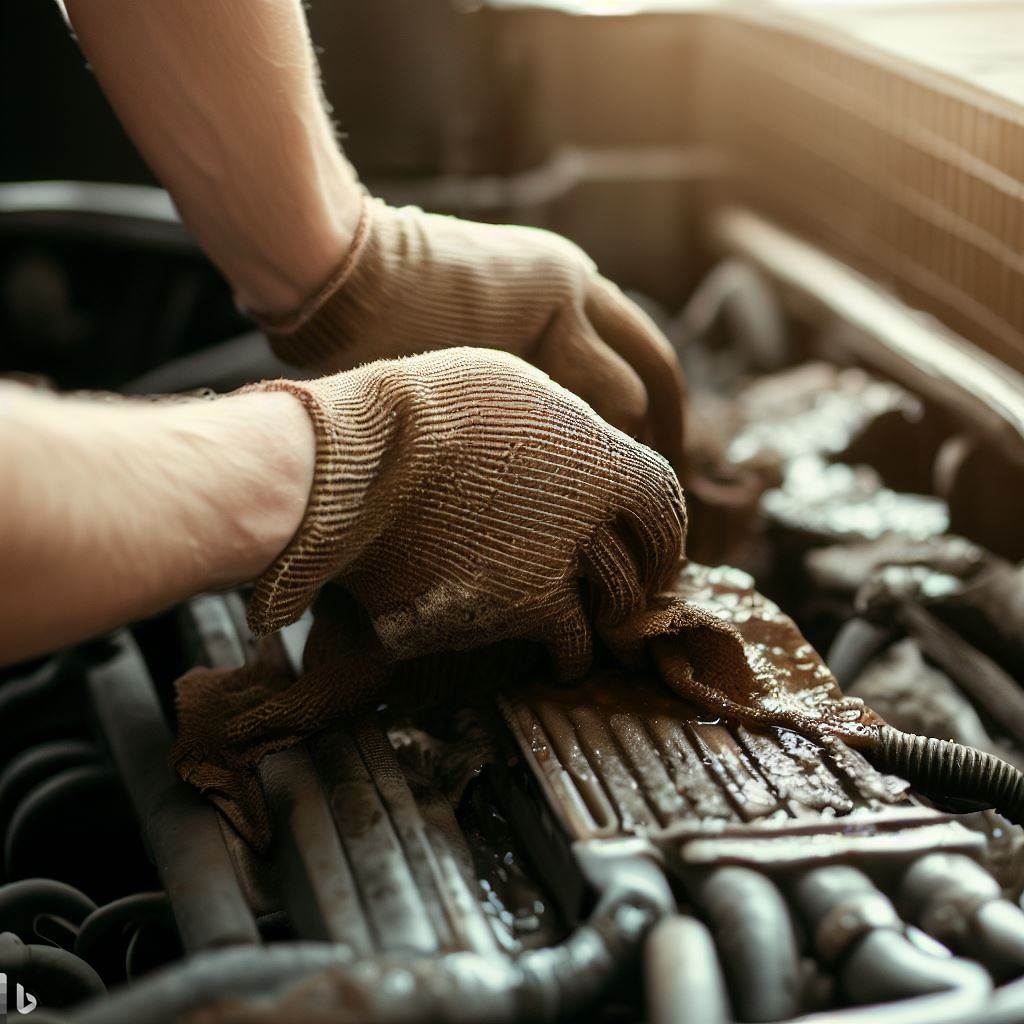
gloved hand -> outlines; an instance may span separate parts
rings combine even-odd
[[[663,458],[604,423],[590,408],[538,370],[503,352],[457,348],[410,358],[374,362],[356,370],[309,382],[282,380],[253,385],[256,390],[289,391],[305,403],[318,436],[314,479],[305,518],[292,542],[259,579],[249,609],[250,628],[262,636],[295,620],[328,579],[342,585],[369,614],[388,660],[397,661],[441,650],[467,649],[514,637],[546,644],[559,675],[572,678],[587,669],[591,654],[591,622],[615,623],[637,608],[673,574],[686,532],[684,504],[677,479]]]
[[[607,422],[655,447],[682,468],[683,388],[681,369],[669,344],[651,320],[599,272],[582,250],[562,237],[540,229],[475,223],[410,207],[396,209],[366,197],[359,229],[347,259],[328,283],[301,308],[289,316],[256,316],[277,354],[292,363],[325,371],[348,369],[370,360],[466,345],[503,350],[521,356],[589,403]]]

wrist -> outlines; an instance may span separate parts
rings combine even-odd
[[[301,403],[288,394],[254,392],[228,396],[200,409],[191,406],[191,421],[182,426],[189,434],[191,446],[207,450],[197,482],[205,494],[204,511],[200,513],[208,559],[203,568],[202,588],[221,589],[255,579],[286,547],[302,523],[312,483],[316,446],[312,423]]]
[[[362,214],[363,190],[353,169],[334,146],[332,141],[310,176],[314,181],[302,183],[295,194],[267,214],[278,221],[266,235],[273,238],[272,246],[265,245],[253,261],[242,261],[228,273],[236,303],[241,309],[271,316],[288,314],[302,306],[331,276],[354,244]]]

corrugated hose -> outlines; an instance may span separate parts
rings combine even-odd
[[[994,755],[956,742],[903,732],[891,726],[882,726],[877,731],[874,745],[862,751],[878,769],[905,778],[926,796],[939,802],[952,801],[982,808],[991,807],[1013,823],[1024,826],[1024,772]]]

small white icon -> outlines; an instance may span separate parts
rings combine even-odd
[[[19,1014],[30,1014],[37,1006],[37,1000],[32,994],[28,993],[20,983],[16,983],[16,1009]]]
[[[27,1015],[37,1008],[37,998],[27,991],[21,983],[15,983],[15,1008],[18,1014]],[[7,974],[0,971],[0,1024],[7,1024],[8,1009],[7,990]]]

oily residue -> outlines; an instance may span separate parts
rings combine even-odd
[[[540,684],[510,691],[502,705],[523,753],[572,835],[582,838],[656,834],[684,823],[707,831],[745,823],[809,823],[876,809],[906,799],[906,784],[876,772],[860,754],[823,732],[813,738],[798,729],[743,724],[740,717],[682,699],[666,685],[666,663],[660,663],[661,677],[654,671],[596,673],[579,688],[554,690]],[[730,625],[741,639],[752,688],[746,702],[757,713],[843,727],[850,734],[870,730],[878,720],[856,699],[843,697],[829,670],[786,615],[753,589],[750,577],[736,569],[684,566],[668,596]],[[677,680],[693,669],[676,650],[669,668]],[[736,687],[729,699],[742,696]]]

